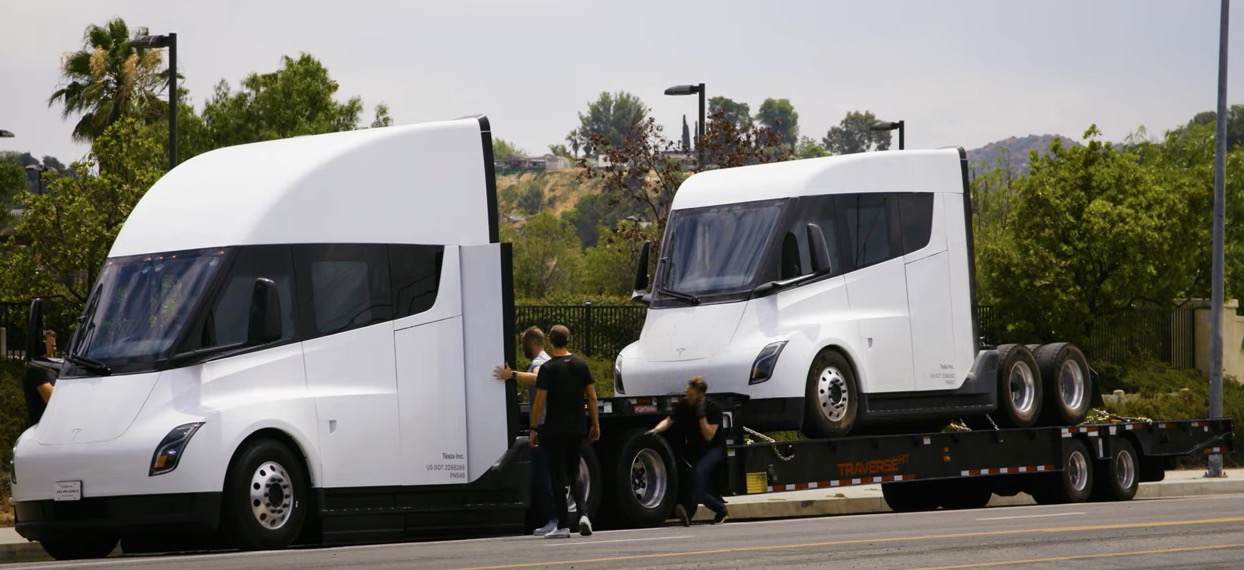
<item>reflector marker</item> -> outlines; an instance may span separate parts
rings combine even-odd
[[[871,484],[901,481],[910,481],[916,478],[912,475],[888,475],[881,476],[813,482],[805,482],[782,485],[772,485],[766,487],[766,492],[779,492],[850,486],[864,484]]]

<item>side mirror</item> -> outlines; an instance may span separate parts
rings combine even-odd
[[[264,344],[278,340],[283,336],[280,303],[279,296],[276,285],[272,280],[264,278],[257,278],[254,283],[249,311],[247,344],[252,345]]]
[[[26,327],[26,336],[25,361],[29,362],[38,357],[45,357],[46,348],[43,342],[42,334],[43,328],[43,320],[42,299],[37,298],[32,301],[29,309]]]
[[[648,270],[650,249],[651,245],[649,241],[645,241],[641,247],[636,268],[636,272],[633,289],[637,295],[647,290],[649,286],[649,275]]]
[[[808,223],[806,230],[810,253],[813,274],[826,274],[832,272],[829,251],[826,239],[820,227],[816,224]]]

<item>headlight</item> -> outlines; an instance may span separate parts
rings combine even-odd
[[[160,443],[155,452],[150,469],[149,476],[164,474],[172,471],[176,468],[183,451],[190,440],[204,422],[196,422],[179,426],[170,431]]]
[[[614,389],[615,395],[624,395],[625,392],[622,375],[620,369],[621,355],[615,359],[614,374]]]
[[[754,362],[751,369],[751,375],[749,381],[749,385],[765,382],[771,378],[775,368],[777,360],[784,347],[788,341],[780,341],[768,345],[759,353]]]

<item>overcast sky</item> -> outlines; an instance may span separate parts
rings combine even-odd
[[[178,32],[180,68],[197,109],[222,77],[235,86],[246,73],[274,71],[282,55],[306,51],[321,60],[341,86],[339,96],[361,95],[369,122],[374,104],[387,102],[398,125],[487,113],[497,135],[535,154],[564,139],[582,110],[603,91],[625,90],[640,96],[674,137],[679,133],[682,113],[694,120],[696,99],[661,95],[672,84],[705,82],[709,96],[723,95],[750,104],[754,113],[766,97],[789,98],[798,112],[801,134],[820,138],[850,110],[867,109],[888,120],[907,120],[907,148],[961,145],[969,149],[1013,135],[1060,134],[1077,138],[1095,122],[1110,140],[1119,140],[1141,125],[1158,134],[1215,105],[1219,6],[1218,0],[1044,0],[1037,2],[970,0],[915,1],[637,0],[606,2],[559,0],[347,1],[281,1],[7,0],[0,7],[0,128],[15,132],[18,138],[0,139],[0,149],[53,155],[66,162],[82,157],[88,148],[69,139],[73,123],[45,103],[59,83],[58,63],[62,53],[81,48],[84,27],[119,16],[154,33]],[[1244,102],[1244,62],[1241,4],[1232,15],[1230,100]]]

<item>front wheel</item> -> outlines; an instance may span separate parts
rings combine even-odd
[[[1019,428],[1031,427],[1037,422],[1042,406],[1042,376],[1036,359],[1027,345],[1007,344],[998,347],[1000,366],[998,370],[997,397],[1000,414],[998,422],[1004,427]]]
[[[286,548],[297,538],[307,517],[309,494],[309,486],[301,463],[287,447],[269,439],[261,439],[250,443],[240,451],[232,465],[227,479],[222,518],[228,522],[238,547],[245,550],[260,550]]]
[[[1041,375],[1047,382],[1046,399],[1044,405],[1045,425],[1058,426],[1076,425],[1083,421],[1091,407],[1093,387],[1087,361],[1081,350],[1071,343],[1060,342],[1041,346],[1035,353]]]
[[[854,427],[858,416],[858,388],[855,377],[850,365],[842,354],[831,349],[824,349],[814,359],[809,370],[805,398],[805,407],[804,432],[811,437],[838,437],[847,435]]]
[[[619,452],[613,468],[611,490],[613,495],[612,506],[618,523],[628,526],[645,527],[659,525],[671,515],[677,497],[678,483],[678,471],[673,453],[669,445],[663,437],[648,435],[645,430],[639,429],[625,434],[620,438]]]
[[[116,547],[118,543],[118,536],[74,536],[69,537],[39,540],[40,545],[48,555],[57,560],[76,560],[102,558],[108,556]]]
[[[1063,470],[1048,475],[1029,492],[1038,504],[1082,503],[1088,499],[1093,488],[1093,461],[1086,445],[1079,440],[1071,439],[1065,444],[1063,452]]]
[[[1138,491],[1139,477],[1139,462],[1133,445],[1127,439],[1120,439],[1112,443],[1113,451],[1110,458],[1097,463],[1098,475],[1093,488],[1092,499],[1098,501],[1125,501],[1133,499]]]

